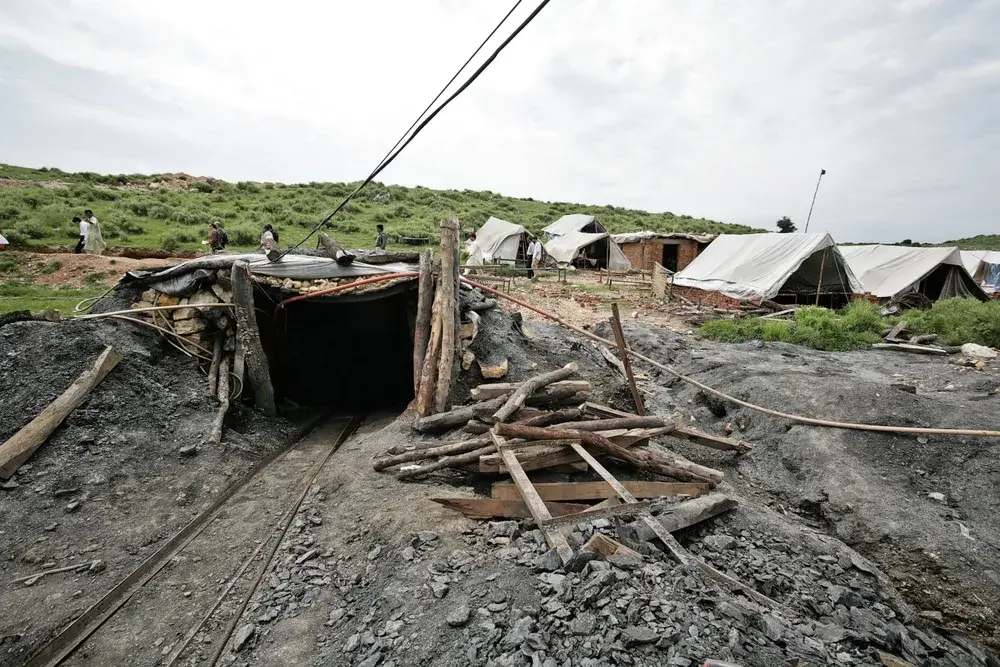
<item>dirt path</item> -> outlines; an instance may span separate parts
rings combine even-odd
[[[137,259],[69,253],[38,253],[18,251],[7,251],[0,254],[0,258],[8,269],[1,276],[32,279],[35,285],[79,288],[87,286],[113,286],[125,272],[146,268],[172,265],[184,260],[172,259]]]

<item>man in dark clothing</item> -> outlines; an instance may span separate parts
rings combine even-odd
[[[387,237],[384,231],[384,226],[381,224],[377,224],[377,231],[378,233],[375,245],[376,249],[386,250],[387,246]]]
[[[87,229],[87,223],[77,216],[78,217],[73,217],[72,221],[78,225],[79,231],[79,240],[73,251],[77,254],[82,254],[85,245]]]
[[[213,222],[209,223],[210,233],[209,243],[212,253],[217,252],[222,250],[221,236],[219,232],[217,223]]]

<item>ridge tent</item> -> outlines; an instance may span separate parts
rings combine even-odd
[[[893,299],[916,291],[933,300],[952,297],[974,297],[983,301],[989,298],[968,272],[958,249],[953,247],[921,247],[877,245],[843,246],[841,252],[860,281],[864,290],[881,299]]]
[[[604,268],[616,270],[627,270],[633,267],[618,245],[614,242],[604,226],[593,216],[582,214],[570,214],[562,217],[542,230],[549,240],[543,244],[546,253],[558,263],[566,265],[573,264],[582,250],[589,261],[586,265],[595,268]]]
[[[476,240],[483,252],[484,262],[494,262],[515,263],[519,260],[524,260],[526,256],[527,240],[527,232],[523,226],[497,218],[491,216],[476,232]]]
[[[977,283],[996,290],[1000,285],[1000,252],[994,251],[960,251],[961,260],[967,271]]]
[[[616,243],[612,240],[607,232],[599,233],[578,232],[574,231],[554,237],[542,245],[546,252],[550,256],[559,264],[572,264],[582,250],[591,263],[592,268],[604,268],[616,270],[627,270],[631,268],[631,264]]]
[[[816,299],[817,295],[827,295],[826,302],[847,301],[849,294],[860,291],[860,285],[829,234],[803,234],[763,233],[739,235],[722,234],[717,237],[684,269],[674,276],[673,285],[708,292],[716,292],[736,300],[773,300],[793,303],[802,298],[806,302]]]
[[[568,214],[560,218],[542,230],[545,235],[550,238],[563,235],[574,232],[597,233],[607,233],[607,229],[594,216],[583,214]]]

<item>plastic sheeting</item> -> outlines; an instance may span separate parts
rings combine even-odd
[[[684,240],[693,241],[704,244],[708,244],[717,237],[713,234],[697,234],[678,232],[665,232],[641,231],[636,232],[617,234],[612,234],[611,239],[620,245],[652,240]]]
[[[580,232],[585,230],[589,233],[607,233],[606,229],[594,216],[582,214],[570,214],[562,217],[542,230],[550,238],[569,234],[575,232]]]
[[[519,247],[526,230],[523,226],[494,217],[490,217],[482,227],[476,231],[476,241],[483,253],[483,258],[486,262],[499,261],[513,262],[517,259]]]
[[[861,282],[863,290],[881,298],[892,298],[918,290],[920,282],[941,266],[952,266],[965,280],[947,280],[939,298],[954,296],[974,296],[983,300],[986,296],[969,274],[959,251],[953,247],[921,247],[876,245],[842,246],[841,251],[854,273]]]
[[[608,233],[588,233],[574,231],[552,238],[542,245],[546,251],[558,264],[570,264],[578,254],[580,250],[600,241],[606,238],[608,247],[607,268],[618,270],[626,270],[632,268],[630,262]]]
[[[810,261],[798,276],[800,282],[820,286],[819,269],[825,273],[823,285],[841,285],[848,292],[860,292],[860,284],[848,267],[829,234],[797,234],[767,233],[766,234],[720,235],[685,268],[674,276],[673,284],[718,292],[737,299],[771,299],[778,295],[782,288],[812,256],[829,248],[831,253],[816,256],[818,261]]]

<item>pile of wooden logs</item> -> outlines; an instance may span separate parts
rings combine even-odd
[[[425,434],[459,429],[481,435],[439,445],[390,451],[373,459],[373,468],[380,471],[394,470],[399,480],[411,480],[445,469],[460,469],[471,473],[510,474],[515,485],[495,485],[493,498],[442,498],[434,500],[474,518],[508,517],[533,519],[565,562],[571,555],[555,527],[608,516],[637,515],[644,525],[659,524],[649,513],[649,497],[691,498],[704,494],[723,479],[723,473],[661,449],[648,447],[651,437],[670,436],[717,449],[739,453],[751,448],[746,442],[701,432],[684,425],[679,414],[668,417],[635,415],[589,402],[590,383],[575,378],[579,365],[572,363],[519,383],[486,384],[472,390],[472,404],[417,419],[413,428]],[[605,481],[532,485],[526,472],[540,470],[575,473],[590,468]],[[606,458],[644,473],[671,478],[670,482],[618,482],[597,459]],[[684,549],[672,542],[670,550],[681,555]],[[595,507],[584,502],[602,500]]]
[[[948,349],[931,345],[937,338],[937,334],[912,335],[908,330],[909,324],[907,320],[902,320],[894,326],[883,330],[882,334],[885,342],[873,344],[873,349],[879,349],[931,355],[945,355],[949,353]]]
[[[414,330],[414,382],[417,415],[423,417],[443,411],[448,405],[453,377],[457,372],[456,367],[461,359],[459,348],[462,338],[458,295],[460,282],[459,265],[459,221],[455,216],[442,221],[440,227],[440,267],[435,280],[434,269],[429,251],[423,254],[420,263],[418,304]]]

